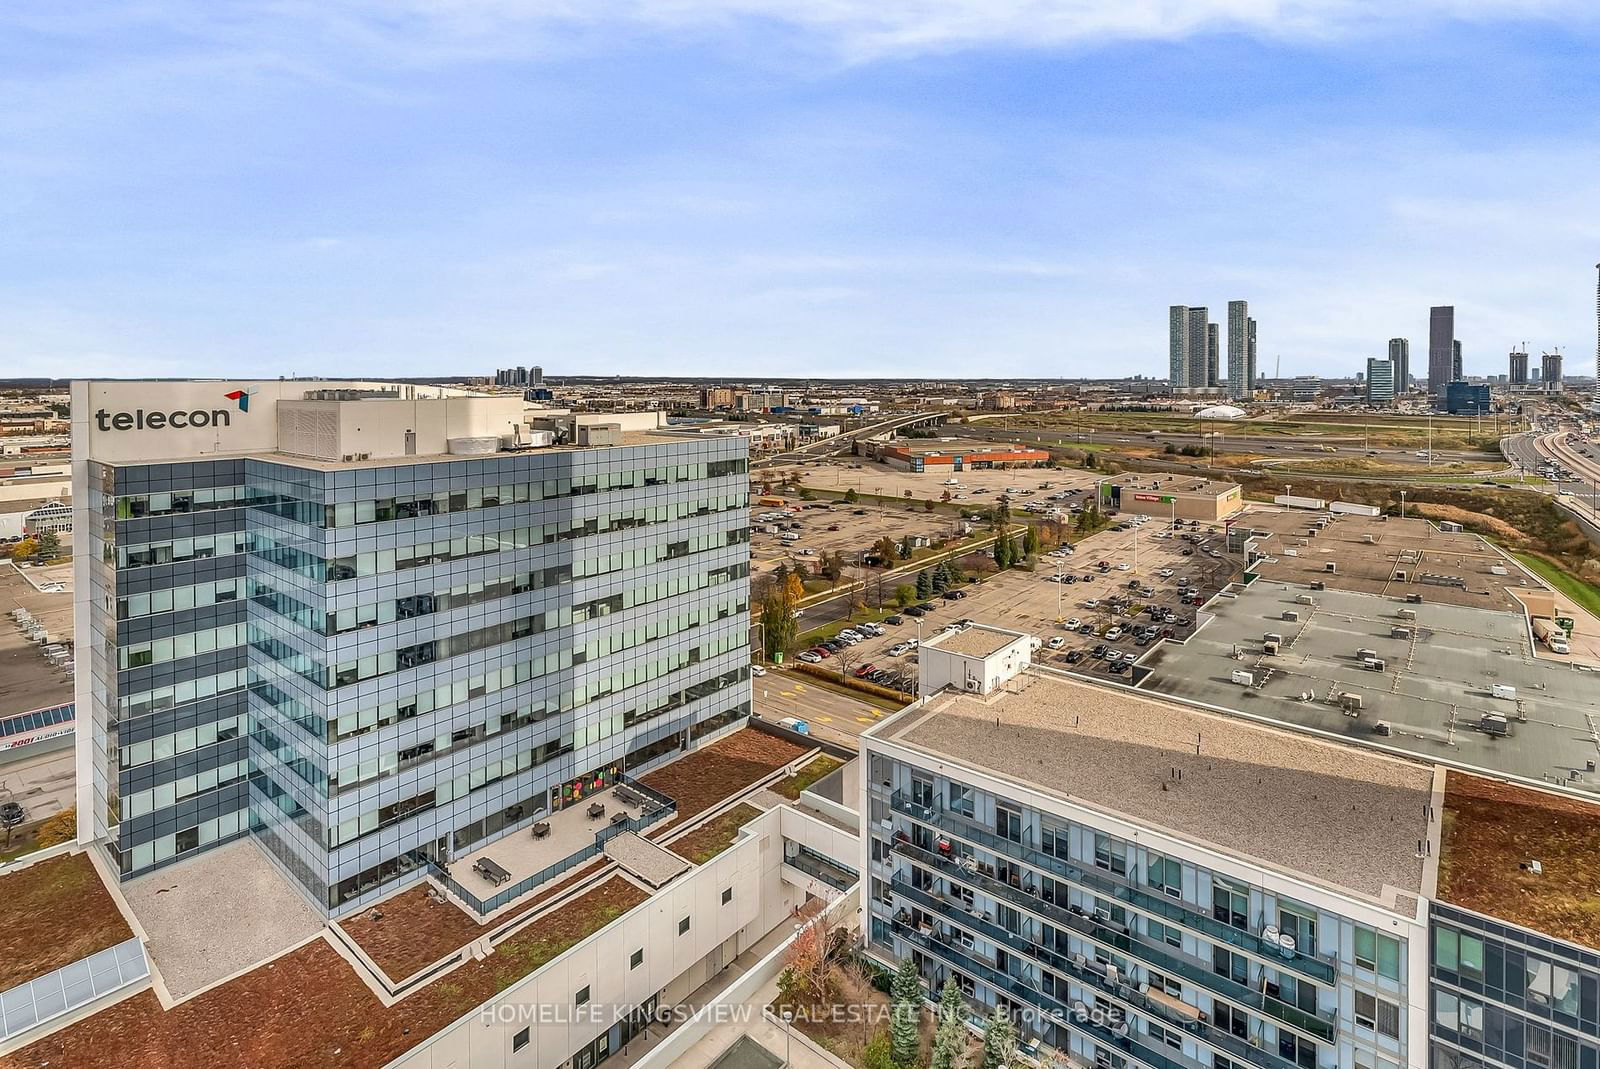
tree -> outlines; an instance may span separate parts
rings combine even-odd
[[[893,1059],[899,1066],[914,1066],[918,1055],[920,1009],[922,998],[918,972],[914,960],[909,956],[902,959],[891,988],[891,1019],[890,1030]]]
[[[38,536],[36,553],[43,560],[53,560],[60,556],[60,541],[58,536],[55,532],[47,531]]]
[[[908,584],[900,584],[894,588],[894,598],[897,605],[902,608],[917,602],[915,587]]]
[[[40,823],[35,832],[36,845],[40,848],[45,848],[74,840],[76,836],[76,807],[70,807],[46,819]]]
[[[901,559],[909,560],[913,556],[915,548],[911,536],[907,535],[900,542],[898,554]]]
[[[928,571],[924,569],[917,574],[915,590],[918,599],[923,600],[932,595],[932,580]]]
[[[23,538],[11,547],[11,554],[14,559],[21,560],[31,559],[37,552],[38,544],[33,538]]]
[[[1006,1069],[1010,1064],[1015,1054],[1016,1048],[1015,1028],[1009,1016],[1002,1007],[998,1007],[987,1022],[983,1041],[982,1064],[983,1069]]]
[[[867,1044],[862,1056],[862,1069],[896,1069],[897,1060],[893,1053],[893,1046],[891,1038],[888,1034],[880,1033]]]
[[[944,490],[941,496],[941,501],[947,503],[952,500],[952,496],[950,490]]]
[[[843,499],[846,504],[855,505],[859,500],[860,496],[858,491],[854,488],[850,488],[844,492]]]
[[[947,589],[949,583],[948,576],[942,563],[931,569],[930,586],[931,593],[938,594]]]
[[[942,993],[929,1069],[964,1069],[967,1042],[964,1011],[960,991],[953,978],[947,979]]]
[[[1023,548],[1026,556],[1036,556],[1041,550],[1041,541],[1039,531],[1035,526],[1029,525],[1025,530],[1023,540]]]
[[[931,499],[925,499],[923,503],[923,508],[925,513],[930,513],[934,511],[935,507],[935,502]]]
[[[1001,536],[996,539],[993,546],[992,555],[996,566],[1001,570],[1006,570],[1013,564],[1012,551],[1012,544],[1009,537]]]
[[[761,619],[766,650],[766,655],[769,660],[788,650],[795,640],[797,633],[797,623],[794,617],[794,604],[783,591],[773,591],[762,601]]]
[[[897,554],[897,545],[891,537],[886,535],[881,537],[874,543],[873,552],[886,563],[894,559]]]
[[[801,487],[798,492],[798,497],[803,501],[810,501],[814,500],[815,495],[809,488]]]

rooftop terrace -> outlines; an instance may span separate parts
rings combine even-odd
[[[1593,948],[1600,947],[1600,880],[1600,805],[1452,771],[1447,775],[1437,897],[1442,901],[1509,920],[1551,936]],[[1543,871],[1537,875],[1522,866],[1537,859]]]
[[[1154,671],[1140,686],[1151,693],[1174,695],[1289,726],[1331,734],[1364,746],[1382,746],[1427,760],[1600,794],[1600,778],[1584,769],[1586,762],[1600,757],[1590,719],[1600,713],[1595,675],[1533,656],[1526,624],[1522,615],[1429,601],[1419,604],[1337,590],[1308,591],[1262,579],[1232,599],[1219,598],[1208,607],[1216,615],[1182,645],[1163,643],[1142,662]],[[1361,697],[1360,716],[1348,716],[1332,697],[1346,693]],[[1363,669],[1357,650],[1370,649],[1385,663],[1382,672]],[[1505,736],[1483,729],[1485,713],[1507,716]],[[1278,656],[1263,655],[1263,635],[1277,633],[1285,640]],[[1256,684],[1247,688],[1230,681],[1234,670],[1252,671]],[[1495,684],[1515,687],[1516,701],[1493,697]],[[1394,627],[1410,627],[1410,637],[1391,637]],[[1391,735],[1374,734],[1379,721],[1390,724]],[[1284,610],[1297,612],[1298,621],[1283,620]],[[1400,617],[1402,609],[1415,612],[1415,620]],[[1315,605],[1300,604],[1299,596],[1311,596]]]
[[[1427,767],[1311,741],[1284,732],[1068,679],[1050,670],[1032,669],[1013,680],[1006,692],[986,700],[954,693],[936,696],[924,710],[912,710],[888,722],[878,734],[989,773],[1168,830],[1188,840],[1202,842],[1375,899],[1386,899],[1385,887],[1417,895],[1423,888],[1424,864],[1416,855],[1417,842],[1430,834],[1425,809],[1431,795],[1432,773]]]

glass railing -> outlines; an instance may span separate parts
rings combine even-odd
[[[1295,1063],[1278,1057],[1270,1051],[1211,1024],[1196,1007],[1187,1014],[1146,994],[1133,985],[1111,980],[1105,972],[1056,952],[1037,942],[912,885],[897,875],[889,882],[893,892],[985,937],[991,941],[1033,958],[1060,974],[1090,985],[1112,997],[1164,1022],[1187,1030],[1230,1055],[1266,1069],[1293,1069]]]
[[[914,860],[929,866],[996,899],[1013,904],[1053,924],[1070,929],[1167,972],[1178,975],[1238,1003],[1256,1009],[1328,1043],[1335,1041],[1333,1023],[1283,1004],[1259,991],[1191,961],[1136,938],[1124,927],[1114,928],[1107,920],[1057,904],[1039,894],[1032,893],[985,875],[952,859],[897,838],[893,849]],[[1280,1016],[1291,1010],[1302,1019]]]
[[[968,973],[995,989],[1006,993],[1025,1005],[1041,1008],[1057,1026],[1076,1028],[1093,1037],[1097,1041],[1122,1051],[1155,1069],[1207,1069],[1201,1062],[1176,1054],[1168,1054],[1141,1042],[1124,1024],[1116,1031],[1098,1022],[1092,1012],[1076,1008],[1019,980],[964,948],[901,923],[892,925],[896,933],[942,959],[950,966]]]
[[[1337,960],[1304,949],[1287,954],[1281,945],[1217,920],[1214,916],[1162,894],[1152,894],[1130,881],[1123,880],[1106,871],[1085,869],[1076,864],[1006,838],[963,815],[941,807],[931,808],[913,802],[898,791],[890,799],[892,808],[926,824],[960,835],[998,854],[1016,858],[1043,871],[1058,875],[1098,894],[1112,897],[1228,944],[1251,952],[1271,962],[1274,967],[1294,970],[1331,985],[1336,979]]]
[[[859,876],[854,870],[825,858],[800,844],[796,844],[796,852],[791,856],[785,855],[784,863],[840,891],[846,891],[858,881]]]

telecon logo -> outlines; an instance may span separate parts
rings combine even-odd
[[[178,429],[224,427],[231,426],[231,412],[225,408],[161,411],[149,411],[142,409],[112,412],[102,409],[96,411],[94,417],[97,428],[100,432],[173,428]],[[222,395],[233,402],[241,413],[248,413],[250,399],[257,391],[256,387],[230,391]]]

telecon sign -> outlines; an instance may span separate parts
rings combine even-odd
[[[149,410],[138,408],[131,411],[111,411],[101,408],[92,413],[96,428],[100,432],[221,427],[231,427],[233,412],[248,413],[250,397],[258,391],[254,387],[226,392],[221,396],[232,403],[230,407],[165,410]]]

